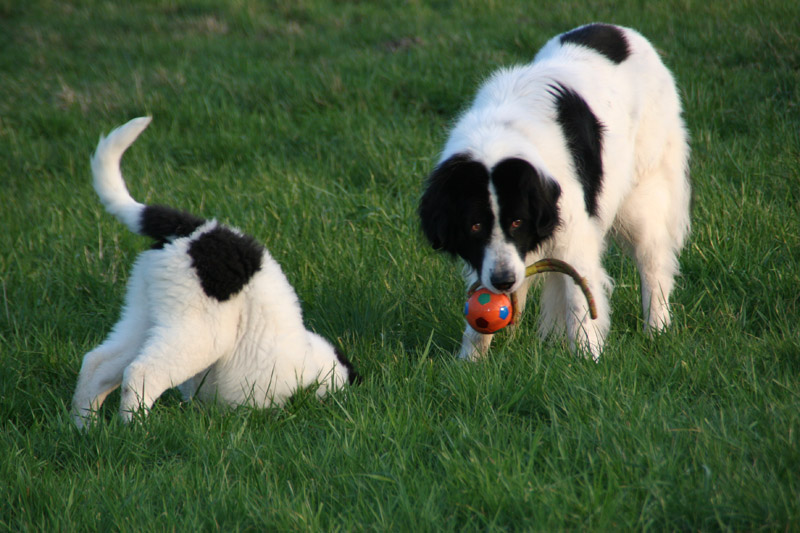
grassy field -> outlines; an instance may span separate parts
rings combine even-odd
[[[0,0],[0,530],[303,530],[800,530],[800,31],[800,3],[790,0],[624,2],[366,2],[215,0],[94,1]],[[535,298],[518,335],[499,334],[488,360],[472,365],[454,361],[462,327],[459,264],[431,251],[420,235],[415,212],[422,185],[452,121],[485,76],[498,66],[529,60],[548,37],[595,19],[636,27],[653,41],[679,80],[693,142],[694,233],[684,253],[671,332],[651,341],[642,334],[635,266],[612,245],[606,265],[617,282],[609,344],[599,365],[577,359],[559,342],[541,343],[534,334]],[[144,423],[124,426],[116,420],[117,392],[103,406],[104,421],[83,434],[72,428],[67,412],[82,355],[102,340],[116,319],[132,259],[149,244],[103,212],[90,185],[88,158],[101,132],[146,113],[155,120],[124,161],[131,191],[140,200],[170,204],[235,225],[261,239],[279,261],[302,299],[308,325],[344,349],[367,379],[362,385],[320,401],[302,393],[284,410],[266,411],[183,404],[173,391],[163,396]]]

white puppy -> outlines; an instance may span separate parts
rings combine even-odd
[[[434,247],[463,258],[468,268],[468,284],[477,281],[494,292],[513,293],[522,308],[532,279],[525,277],[525,267],[544,257],[557,258],[570,264],[586,279],[596,301],[599,319],[590,320],[586,299],[572,280],[560,274],[547,274],[541,298],[540,332],[544,337],[552,333],[566,334],[572,346],[599,358],[610,324],[609,296],[612,284],[602,265],[608,234],[614,235],[634,256],[640,272],[645,329],[659,331],[670,323],[669,299],[678,269],[678,255],[690,230],[690,183],[688,175],[688,136],[681,116],[682,110],[674,79],[648,41],[633,29],[591,23],[551,39],[530,64],[497,71],[480,89],[474,101],[451,130],[437,167],[429,177],[419,208],[423,232]],[[473,360],[486,352],[493,337],[466,327],[459,355]]]
[[[132,231],[155,239],[154,247],[140,254],[130,275],[123,314],[106,341],[84,357],[73,401],[73,421],[82,428],[111,391],[122,385],[120,415],[127,422],[138,408],[148,409],[166,389],[178,385],[185,398],[215,399],[227,404],[280,405],[297,389],[316,384],[318,396],[357,378],[350,362],[324,339],[305,329],[298,297],[275,260],[258,242],[234,229],[163,206],[147,206],[137,202],[129,195],[120,170],[120,157],[150,122],[150,117],[136,118],[102,138],[91,161],[95,189],[105,207]]]

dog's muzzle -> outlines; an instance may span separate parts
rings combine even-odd
[[[502,270],[491,273],[490,280],[492,286],[500,291],[506,291],[512,288],[516,281],[516,276],[513,271],[507,270]]]

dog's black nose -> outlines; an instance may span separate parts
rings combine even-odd
[[[497,289],[503,291],[510,289],[514,284],[516,280],[515,275],[511,272],[500,272],[492,274],[490,280],[493,286]]]

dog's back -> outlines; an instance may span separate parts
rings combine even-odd
[[[490,169],[513,152],[545,169],[558,180],[573,173],[573,156],[566,151],[564,122],[587,122],[574,114],[577,106],[567,106],[572,116],[559,116],[563,95],[573,94],[584,101],[598,121],[598,136],[603,135],[603,161],[606,190],[612,187],[610,180],[629,175],[631,166],[655,164],[665,144],[677,139],[684,154],[676,159],[688,160],[687,134],[681,118],[682,108],[673,77],[647,39],[633,29],[603,24],[589,24],[551,38],[528,64],[499,69],[482,84],[472,104],[458,119],[439,158],[439,165],[456,154],[467,152]],[[626,146],[636,146],[637,161],[619,161],[619,154],[627,152]],[[608,205],[605,211],[613,215],[617,205]]]

